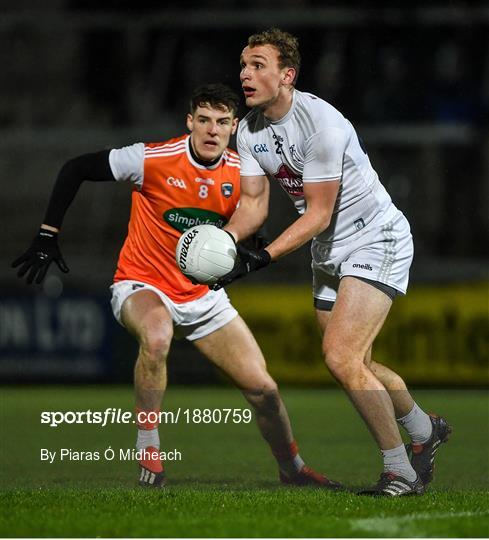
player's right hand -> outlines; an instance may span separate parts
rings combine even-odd
[[[38,234],[34,239],[29,249],[12,263],[12,267],[15,268],[22,265],[17,273],[18,277],[22,277],[29,271],[26,280],[29,285],[34,281],[38,284],[42,282],[51,263],[54,261],[62,272],[67,273],[69,270],[61,254],[57,241],[58,233],[53,231],[41,228]]]
[[[241,278],[249,273],[263,268],[271,263],[271,257],[268,251],[264,249],[258,250],[251,250],[238,243],[237,246],[237,255],[233,269],[218,280],[215,284],[210,286],[212,290],[216,291],[228,285],[237,279]]]

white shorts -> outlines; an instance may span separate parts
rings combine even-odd
[[[357,233],[353,239],[341,242],[340,245],[313,240],[311,248],[312,255],[313,293],[316,304],[318,300],[328,303],[335,301],[340,279],[345,276],[354,276],[383,284],[394,289],[400,294],[405,294],[408,286],[409,278],[409,270],[412,262],[414,250],[409,223],[403,214],[399,210],[390,221],[382,223],[372,223]]]
[[[238,315],[224,290],[210,291],[202,297],[195,300],[183,303],[176,303],[156,287],[139,281],[131,280],[125,280],[113,284],[110,288],[112,295],[111,304],[114,316],[122,326],[121,311],[124,301],[133,294],[142,290],[150,290],[156,293],[168,310],[176,328],[176,337],[184,337],[190,341],[204,337],[224,326]]]

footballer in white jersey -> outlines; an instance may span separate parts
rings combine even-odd
[[[300,215],[305,212],[304,184],[341,179],[330,225],[314,238],[312,247],[314,278],[314,294],[317,304],[334,301],[336,295],[330,279],[321,273],[325,272],[330,276],[357,275],[386,285],[400,293],[406,293],[409,268],[413,251],[410,230],[406,219],[394,205],[374,170],[355,130],[350,122],[330,104],[314,95],[293,89],[291,107],[285,116],[275,121],[270,120],[258,109],[253,109],[241,122],[238,129],[238,150],[241,157],[241,176],[267,176],[269,180],[278,182],[291,199]],[[377,250],[364,251],[351,258],[352,253],[362,247],[367,236],[370,243],[381,242]]]
[[[406,292],[413,253],[413,244],[408,221],[393,204],[371,164],[351,123],[331,105],[316,96],[296,90],[295,86],[300,67],[300,56],[297,38],[276,28],[250,36],[242,52],[240,79],[247,106],[252,110],[240,124],[238,132],[238,150],[241,160],[240,203],[225,228],[239,241],[254,233],[269,216],[269,182],[278,182],[288,194],[300,216],[264,249],[251,251],[238,243],[239,255],[231,272],[219,280],[218,286],[224,286],[287,255],[312,239],[313,292],[317,320],[323,333],[322,350],[325,363],[336,380],[341,384],[372,434],[381,452],[384,468],[377,483],[361,492],[365,494],[391,496],[421,494],[432,478],[435,451],[448,437],[451,428],[441,417],[429,416],[414,401],[401,377],[372,358],[372,345],[387,316],[395,296]],[[411,439],[411,458],[406,452],[396,420],[406,429]]]

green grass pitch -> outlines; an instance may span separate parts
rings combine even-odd
[[[52,464],[40,460],[40,448],[55,450],[62,448],[102,452],[109,446],[116,450],[133,447],[135,432],[134,425],[68,425],[52,428],[40,423],[40,411],[68,411],[103,410],[108,406],[132,411],[132,389],[128,387],[88,387],[5,387],[1,390],[0,497],[0,536],[9,537],[411,537],[485,537],[489,535],[488,489],[489,485],[489,414],[487,392],[464,390],[421,390],[414,393],[416,399],[425,408],[445,415],[454,428],[451,439],[438,453],[435,479],[427,493],[419,497],[386,500],[360,497],[351,492],[335,493],[308,488],[286,488],[279,485],[275,463],[255,424],[186,424],[183,420],[161,427],[162,450],[179,449],[183,460],[167,463],[168,486],[162,491],[135,488],[137,467],[132,461],[56,461]],[[381,461],[371,437],[344,394],[337,389],[283,389],[283,394],[302,455],[308,464],[354,489],[374,482],[380,473]],[[165,399],[164,410],[247,407],[239,392],[230,388],[170,387]]]

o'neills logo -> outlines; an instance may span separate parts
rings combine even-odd
[[[164,212],[163,217],[164,221],[172,227],[182,233],[192,227],[199,225],[210,224],[222,228],[227,222],[227,218],[220,214],[212,211],[199,208],[173,208]]]
[[[373,269],[371,265],[366,263],[367,264],[360,264],[356,263],[352,265],[354,269],[355,268],[364,269],[370,271],[374,270]]]
[[[279,183],[284,190],[291,195],[296,196],[303,196],[303,181],[301,176],[299,176],[288,168],[286,165],[282,164],[274,175],[274,177]]]
[[[197,230],[194,229],[190,231],[187,231],[186,236],[183,241],[180,252],[179,261],[179,265],[182,270],[186,270],[186,262],[189,248],[193,240],[198,234]]]

